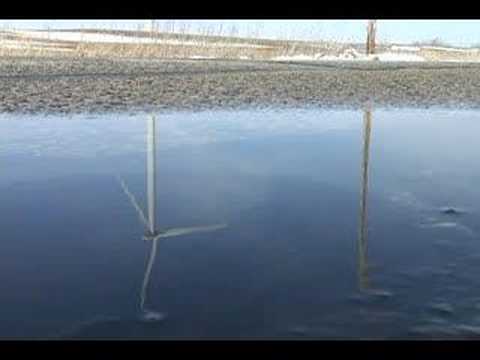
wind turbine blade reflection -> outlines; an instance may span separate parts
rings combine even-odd
[[[121,177],[117,176],[117,178],[125,194],[126,194],[132,205],[135,209],[138,215],[140,220],[147,229],[149,229],[149,224],[143,212],[137,202],[134,196],[129,190],[126,184]]]
[[[156,236],[156,239],[161,238],[173,237],[178,236],[196,233],[207,232],[212,232],[227,227],[227,224],[215,224],[217,225],[199,226],[193,227],[171,228],[163,232]]]
[[[147,267],[145,273],[143,282],[142,286],[141,297],[140,307],[142,311],[145,311],[144,304],[145,306],[146,295],[151,272],[155,260],[157,248],[157,240],[153,240],[150,254]]]

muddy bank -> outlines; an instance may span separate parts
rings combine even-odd
[[[88,112],[184,109],[286,106],[357,107],[369,100],[378,106],[403,106],[426,107],[435,106],[478,107],[480,103],[480,64],[443,63],[354,63],[350,62],[336,63],[254,62],[242,61],[187,60],[181,61],[38,58],[34,59],[18,58],[0,58],[0,112]]]

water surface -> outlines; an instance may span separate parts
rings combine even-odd
[[[0,227],[3,233],[0,248],[0,338],[37,338],[63,337],[151,338],[259,338],[399,338],[476,336],[480,330],[480,257],[478,210],[480,169],[477,155],[480,112],[471,110],[413,109],[327,110],[309,109],[158,113],[152,121],[147,114],[44,116],[0,115],[0,194]],[[147,240],[166,230],[224,224],[217,229]],[[131,203],[133,196],[147,223]],[[154,241],[155,258],[148,267]],[[149,230],[154,203],[154,226]]]

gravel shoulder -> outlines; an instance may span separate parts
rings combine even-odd
[[[477,108],[480,103],[480,64],[472,63],[387,63],[319,62],[315,63],[211,60],[178,60],[174,61],[122,59],[111,60],[87,58],[12,58],[2,57],[0,61],[0,112],[18,112],[65,113],[148,110],[190,110],[201,109],[284,106],[357,107],[369,102],[381,107],[427,107],[436,106]]]

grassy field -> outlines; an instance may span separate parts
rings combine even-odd
[[[313,56],[317,54],[339,54],[346,49],[347,45],[321,41],[317,42],[259,39],[206,35],[178,34],[142,31],[124,31],[89,29],[84,30],[74,30],[24,32],[4,31],[0,33],[0,56],[47,56],[94,57],[171,58],[190,58],[195,57],[233,59],[257,59],[261,60],[284,56],[294,56],[298,55]]]

